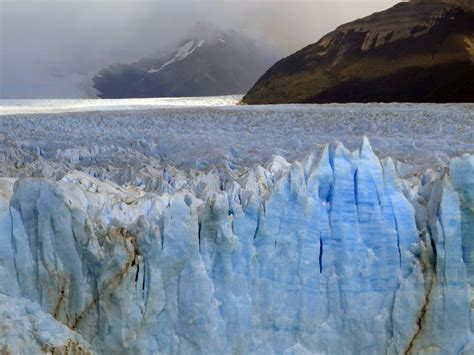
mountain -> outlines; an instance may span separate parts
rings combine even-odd
[[[400,3],[389,9],[341,26],[318,41],[281,60],[273,66],[261,77],[244,98],[243,102],[251,104],[352,102],[474,102],[474,3],[470,0],[438,0],[434,1],[416,1]]]
[[[221,31],[207,25],[200,24],[195,27],[191,35],[179,43],[177,47],[157,55],[148,57],[131,64],[115,64],[103,69],[93,78],[94,86],[99,92],[99,97],[106,98],[165,97],[206,96],[236,94],[245,93],[264,71],[271,66],[278,58],[273,50],[234,31]]]

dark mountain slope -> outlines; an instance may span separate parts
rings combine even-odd
[[[394,101],[417,102],[474,102],[474,14],[472,2],[467,1],[449,0],[445,1],[419,1],[400,3],[392,8],[342,26],[325,36],[319,41],[278,62],[265,73],[243,99],[244,103],[255,104],[300,102],[305,103],[350,102],[390,102]]]
[[[199,96],[205,96],[235,94],[245,93],[258,78],[266,70],[276,61],[277,57],[274,51],[234,31],[219,31],[211,27],[199,25],[193,34],[183,41],[175,48],[155,56],[148,57],[131,64],[116,64],[102,70],[93,78],[94,87],[100,92],[99,96],[105,98],[164,97]]]

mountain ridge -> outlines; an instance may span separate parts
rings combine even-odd
[[[93,78],[94,87],[101,93],[97,96],[104,98],[173,97],[194,96],[209,96],[241,94],[247,91],[263,71],[276,61],[277,56],[273,50],[233,30],[219,30],[205,24],[198,24],[188,36],[180,41],[176,47],[170,47],[160,53],[145,57],[131,64],[114,64],[99,71]]]
[[[415,102],[474,102],[474,68],[474,12],[469,4],[459,5],[450,1],[429,2],[425,1],[402,2],[389,9],[340,26],[314,43],[279,61],[262,76],[242,100],[246,104],[294,103],[363,102],[379,101],[384,102],[400,101]],[[386,80],[391,84],[384,85]]]

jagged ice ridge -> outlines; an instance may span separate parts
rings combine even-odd
[[[59,327],[65,343],[80,347],[80,352],[113,353],[186,353],[325,354],[474,353],[472,305],[474,274],[474,155],[450,159],[449,167],[402,179],[392,158],[379,160],[365,137],[360,149],[350,152],[342,144],[326,146],[321,153],[313,152],[300,162],[288,163],[283,157],[275,157],[269,165],[256,165],[241,173],[212,170],[190,172],[177,169],[158,180],[167,182],[151,191],[100,180],[74,170],[57,181],[40,178],[0,178],[0,293],[5,302],[17,302],[31,324],[39,317],[51,317],[39,326],[43,335],[19,337],[12,332],[0,338],[0,349],[52,349],[60,343],[47,330]]]

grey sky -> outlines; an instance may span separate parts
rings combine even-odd
[[[223,28],[232,28],[258,38],[278,48],[284,57],[308,44],[315,42],[323,35],[343,23],[389,7],[399,1],[388,0],[278,1],[232,0],[210,1],[194,0],[166,2],[162,1],[124,0],[119,1],[105,0],[47,0],[0,0],[0,98],[77,97],[85,96],[90,76],[100,68],[111,63],[132,61],[155,52],[161,47],[172,44],[182,38],[196,22],[209,22]]]

